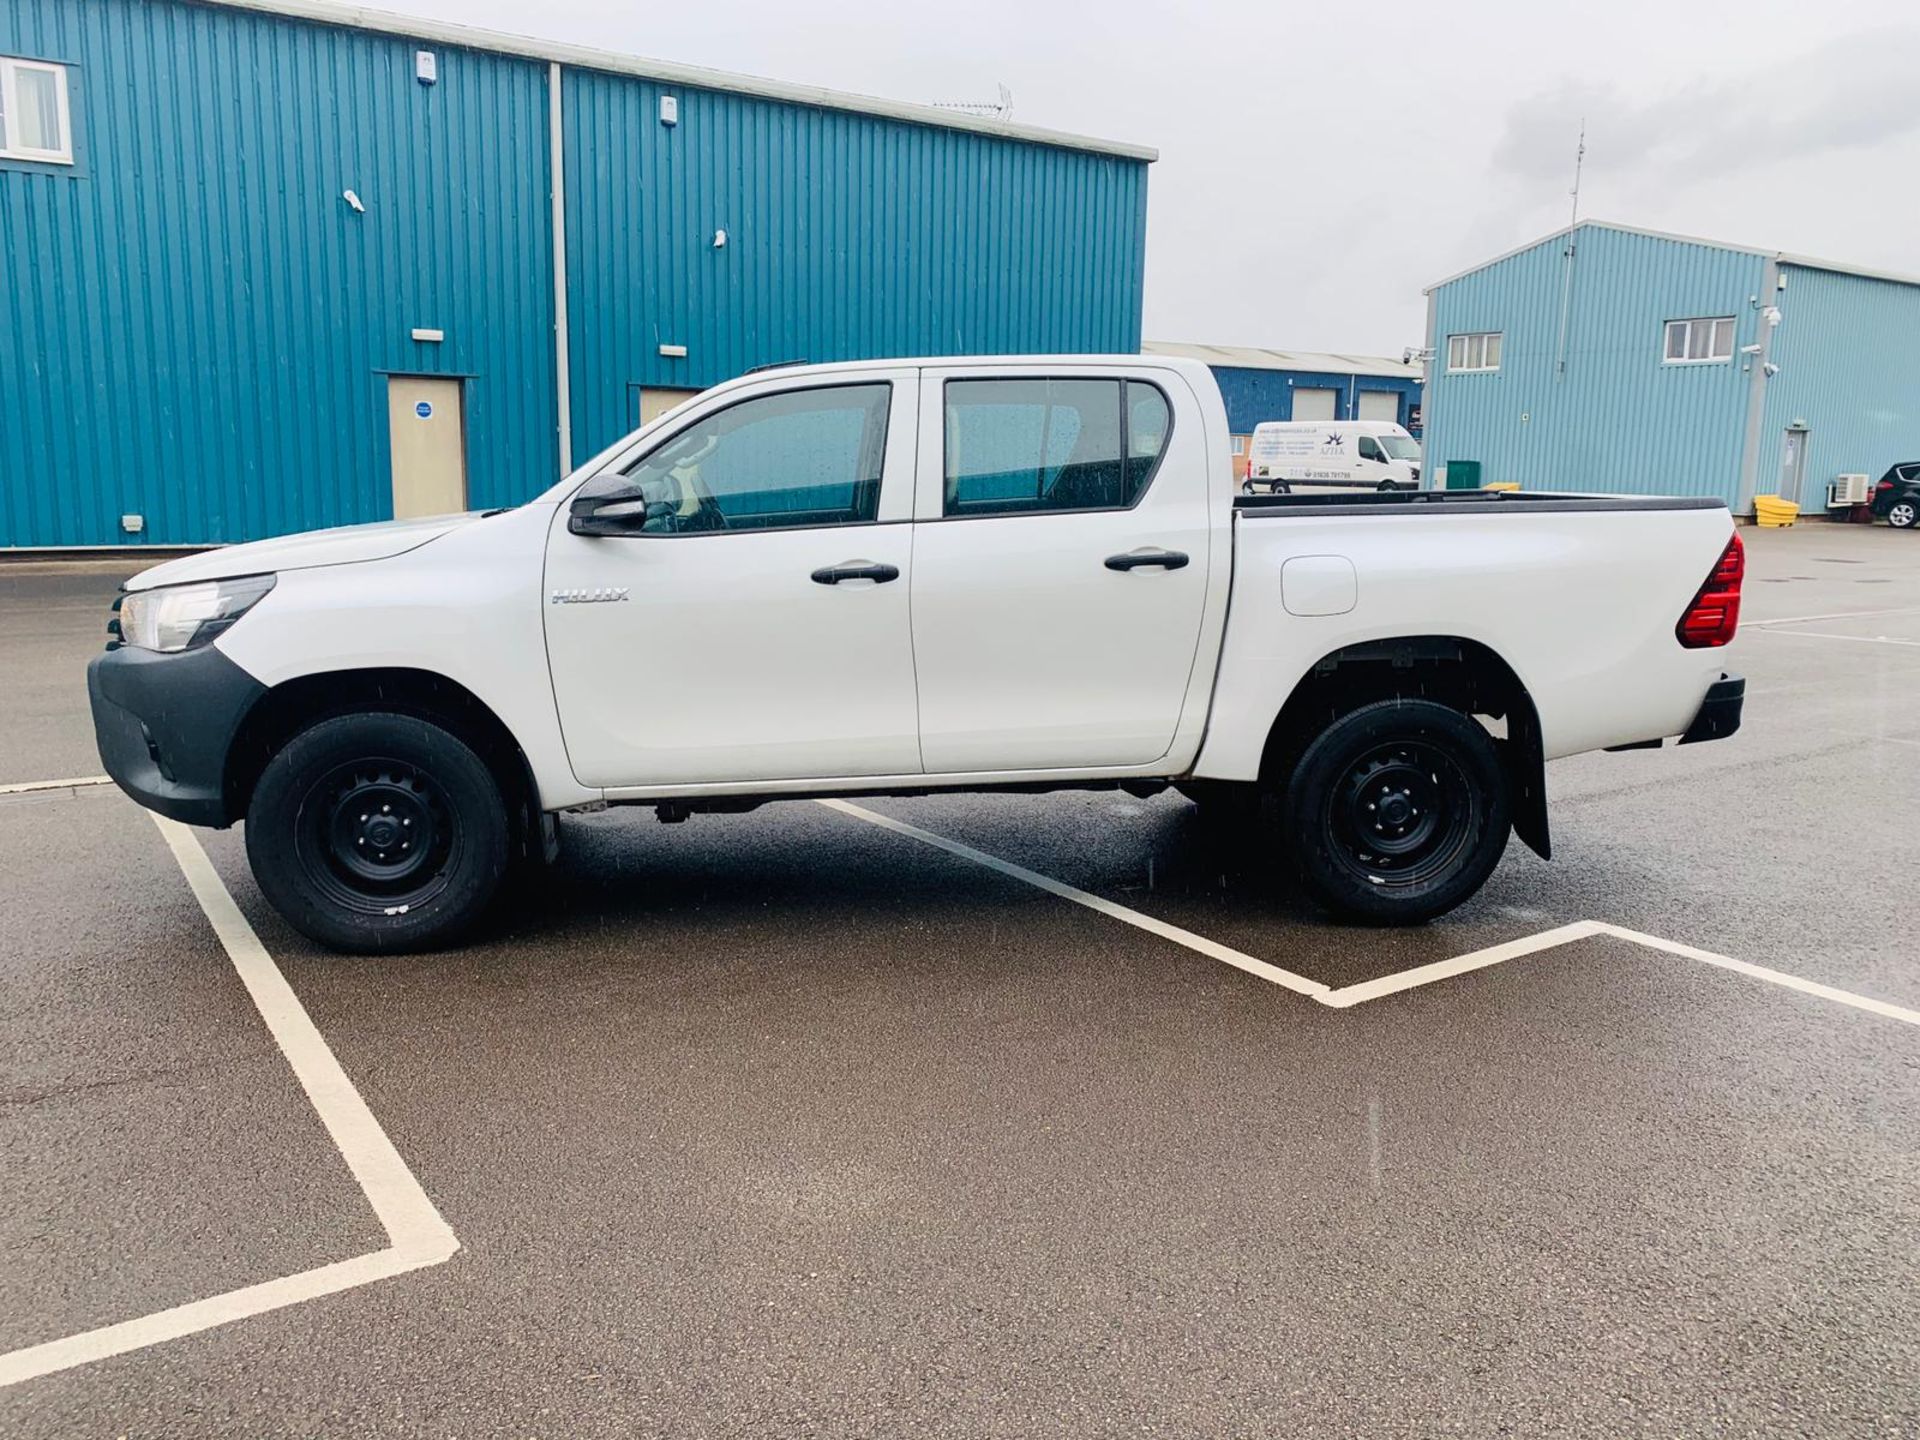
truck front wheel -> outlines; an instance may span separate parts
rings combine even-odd
[[[447,942],[471,927],[491,900],[509,860],[508,818],[499,787],[485,763],[463,740],[428,720],[398,713],[369,712],[324,719],[295,735],[265,767],[248,806],[245,836],[251,868],[267,899],[297,930],[331,949],[361,953],[411,951]]]
[[[1338,916],[1371,924],[1417,924],[1441,915],[1469,898],[1481,887],[1503,854],[1510,824],[1506,777],[1491,735],[1472,717],[1431,701],[1395,699],[1373,702],[1337,718],[1306,747],[1286,784],[1285,809],[1288,837],[1303,888],[1313,900]]]

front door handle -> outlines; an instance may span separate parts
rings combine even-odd
[[[814,570],[810,575],[813,582],[825,585],[833,585],[852,580],[870,580],[876,583],[886,583],[897,579],[900,574],[899,567],[890,564],[859,561],[851,561]]]
[[[1107,569],[1118,571],[1127,571],[1144,567],[1161,567],[1170,571],[1182,568],[1189,564],[1189,556],[1181,552],[1161,549],[1131,552],[1108,556],[1104,562]]]

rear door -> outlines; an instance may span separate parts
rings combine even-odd
[[[616,536],[571,535],[562,505],[550,536],[545,587],[549,659],[568,754],[581,782],[615,790],[683,784],[915,774],[920,770],[909,605],[916,373],[910,369],[766,388],[716,400],[691,416],[626,469],[649,501],[642,533]]]
[[[1195,661],[1207,589],[1210,525],[1206,439],[1194,395],[1176,374],[1073,366],[1053,368],[930,367],[923,376],[921,442],[915,508],[912,608],[922,758],[929,774],[1148,765],[1172,746]]]

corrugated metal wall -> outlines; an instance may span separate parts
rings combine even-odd
[[[0,51],[68,63],[78,166],[0,166],[0,547],[234,541],[391,513],[385,373],[445,374],[464,378],[470,501],[479,506],[520,500],[552,482],[556,468],[547,64],[436,44],[438,85],[417,84],[408,39],[171,0],[7,0],[0,4]],[[767,360],[887,354],[1138,349],[1147,167],[1136,161],[714,92],[679,90],[679,127],[659,125],[656,84],[570,68],[565,77],[574,455],[582,457],[631,425],[630,385],[705,385]],[[443,329],[444,344],[412,342],[413,327]],[[144,515],[144,535],[122,533],[121,514]],[[661,342],[687,345],[686,361],[659,358]]]
[[[1260,422],[1292,420],[1292,391],[1296,386],[1334,389],[1337,393],[1337,419],[1356,419],[1359,393],[1386,392],[1398,396],[1398,424],[1408,425],[1411,407],[1420,403],[1420,381],[1380,376],[1357,376],[1345,373],[1288,371],[1221,366],[1213,369],[1225,403],[1232,433],[1249,435]]]
[[[189,5],[118,0],[10,0],[0,7],[0,50],[74,65],[71,103],[83,173],[0,168],[0,267],[9,278],[0,315],[0,546],[235,541],[391,514],[384,370],[465,376],[470,495],[477,506],[521,498],[553,474],[554,434],[544,66],[475,52],[441,51],[439,85],[416,84],[409,44],[356,32]],[[413,326],[444,328],[444,345],[415,344]],[[145,515],[144,536],[122,534],[122,513]],[[358,214],[341,197],[350,188],[367,207]]]
[[[1567,314],[1564,373],[1558,369],[1560,327],[1567,272],[1564,236],[1539,244],[1440,287],[1431,296],[1436,354],[1426,401],[1426,454],[1434,466],[1457,460],[1479,460],[1485,481],[1516,481],[1529,489],[1714,496],[1737,500],[1750,375],[1737,349],[1756,339],[1764,260],[1756,254],[1590,226],[1580,227]],[[1663,365],[1664,325],[1668,319],[1735,315],[1736,355],[1725,364]],[[1448,373],[1445,364],[1448,335],[1496,330],[1504,334],[1501,367],[1494,373]]]
[[[1788,425],[1803,421],[1809,430],[1805,487],[1799,501],[1807,509],[1824,505],[1827,482],[1842,473],[1866,473],[1876,480],[1892,463],[1920,460],[1920,287],[1785,264],[1780,268],[1787,287],[1773,297],[1783,316],[1771,343],[1770,357],[1780,370],[1768,383],[1756,470],[1758,493],[1779,493],[1784,435]]]
[[[590,454],[633,426],[629,386],[702,387],[764,363],[890,356],[1040,352],[1129,352],[1139,350],[1147,167],[1135,161],[612,75],[568,70],[564,83],[575,454]],[[678,99],[678,125],[659,122],[661,95]],[[661,344],[686,346],[686,358],[662,358]]]

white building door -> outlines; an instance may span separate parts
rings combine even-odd
[[[1360,391],[1358,397],[1358,408],[1357,419],[1398,424],[1400,395],[1393,391]]]
[[[461,381],[439,377],[389,375],[389,425],[393,518],[400,519],[457,513],[467,509]]]
[[[1296,387],[1293,392],[1291,420],[1299,421],[1335,420],[1337,411],[1337,392],[1332,388]]]

